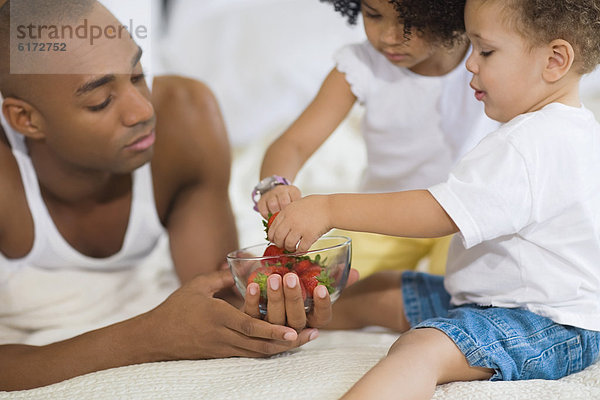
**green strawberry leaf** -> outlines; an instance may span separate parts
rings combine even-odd
[[[266,297],[267,293],[267,281],[268,275],[260,272],[259,271],[253,281],[259,284],[260,292],[261,297]]]
[[[316,278],[319,283],[320,284],[325,286],[330,294],[334,292],[335,291],[334,287],[335,281],[327,272],[327,271],[323,269],[319,275]]]

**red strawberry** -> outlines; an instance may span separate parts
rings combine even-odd
[[[266,229],[267,228],[268,231],[268,229],[271,225],[279,213],[280,212],[277,212],[273,214],[268,218]]]
[[[279,265],[280,266],[274,266],[273,273],[281,275],[283,278],[283,276],[291,271],[288,267]]]
[[[307,297],[307,291],[301,279],[299,279],[299,283],[301,290],[303,301],[305,301]]]
[[[300,279],[307,292],[307,295],[312,298],[314,290],[319,283],[316,277],[321,273],[321,269],[319,267],[318,270],[306,271],[300,275]]]
[[[325,270],[318,266],[312,266],[300,275],[300,280],[303,284],[306,289],[308,297],[313,297],[313,292],[317,285],[324,285],[327,289],[329,293],[332,293],[334,290],[333,286],[335,282],[329,275]]]
[[[267,221],[263,220],[262,222],[264,227],[265,227],[265,235],[268,236],[268,231],[269,228],[273,222],[273,221],[279,213],[280,212],[277,212],[273,214],[269,213],[268,215],[268,219]],[[268,237],[266,238],[268,241]]]
[[[263,254],[263,257],[269,257],[283,255],[285,251],[285,250],[273,244],[270,244],[265,250]]]
[[[267,280],[268,276],[274,272],[274,267],[268,266],[259,267],[251,273],[247,280],[247,285],[254,282],[259,284],[260,292],[261,296],[266,297],[267,287]]]
[[[293,270],[300,275],[308,269],[313,265],[309,259],[304,259],[292,265]]]

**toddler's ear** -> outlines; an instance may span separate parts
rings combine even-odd
[[[570,43],[562,39],[556,39],[548,44],[549,56],[548,56],[546,65],[543,72],[543,76],[546,81],[550,83],[558,81],[570,71],[574,61],[574,50]]]
[[[13,129],[27,137],[33,139],[42,139],[44,135],[40,128],[39,114],[35,108],[32,105],[25,101],[11,97],[6,97],[2,105],[2,111],[7,121]]]

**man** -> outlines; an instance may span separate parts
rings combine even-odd
[[[17,390],[41,386],[102,369],[152,361],[237,356],[267,356],[296,347],[317,336],[315,329],[307,329],[299,289],[281,288],[286,299],[272,302],[281,317],[281,310],[287,308],[287,328],[251,317],[213,294],[232,289],[233,278],[221,268],[225,253],[237,247],[236,232],[228,197],[230,158],[224,125],[214,97],[206,86],[191,80],[174,77],[155,79],[152,95],[145,83],[140,62],[140,49],[128,35],[120,39],[102,37],[89,47],[86,40],[66,38],[66,53],[24,54],[16,68],[31,69],[42,68],[50,74],[12,72],[9,24],[18,8],[0,0],[0,92],[3,96],[2,113],[7,122],[0,132],[0,294],[9,299],[0,306],[0,318],[9,315],[34,293],[3,293],[25,273],[32,274],[77,269],[98,274],[128,267],[128,263],[139,261],[155,246],[162,227],[167,231],[175,270],[183,286],[155,309],[117,323],[48,345],[0,344],[0,390]],[[119,25],[106,9],[93,0],[37,1],[34,6],[20,8],[73,27],[83,21],[100,26]],[[331,318],[328,295],[310,317],[312,326],[323,326]],[[254,316],[252,307],[244,307]]]

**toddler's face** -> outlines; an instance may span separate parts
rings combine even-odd
[[[413,30],[408,41],[404,36],[404,26],[399,22],[397,13],[393,5],[386,0],[361,0],[361,9],[365,31],[368,39],[375,49],[382,53],[389,61],[395,65],[408,68],[419,74],[419,67],[434,53],[435,49],[432,45]]]
[[[541,108],[544,98],[542,72],[546,64],[546,56],[542,47],[531,48],[524,38],[508,26],[502,13],[503,1],[497,0],[467,0],[465,11],[465,23],[468,36],[472,43],[473,50],[466,63],[466,68],[474,74],[470,85],[475,91],[476,98],[484,103],[486,114],[491,118],[501,122],[507,122],[518,115]]]

